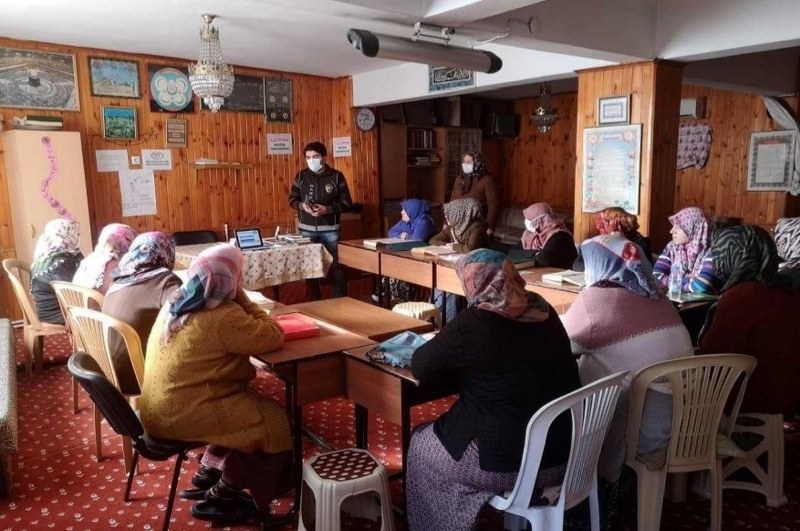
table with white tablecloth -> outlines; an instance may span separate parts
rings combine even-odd
[[[308,244],[279,246],[268,249],[244,251],[243,288],[251,290],[257,290],[290,282],[307,279],[325,277],[333,261],[331,254],[320,244]],[[186,269],[202,251],[218,244],[210,244],[206,243],[176,247],[175,269]]]

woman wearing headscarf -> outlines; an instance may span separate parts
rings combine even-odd
[[[475,199],[467,197],[462,199],[457,199],[443,205],[445,224],[441,232],[431,238],[430,245],[450,245],[456,252],[465,253],[484,246],[488,240],[486,232],[487,225],[483,218],[480,203]]]
[[[447,245],[459,253],[466,253],[478,248],[488,245],[487,226],[482,217],[482,207],[477,200],[467,197],[444,204],[443,208],[445,219],[445,225],[440,233],[431,238],[430,245]],[[441,310],[445,308],[444,322],[451,320],[458,311],[458,299],[457,295],[436,289],[433,294],[435,305]]]
[[[152,327],[160,310],[174,292],[181,287],[181,281],[172,271],[175,260],[175,251],[171,238],[163,232],[147,232],[135,237],[127,253],[122,256],[118,266],[113,272],[113,282],[105,295],[102,312],[130,325],[135,329],[140,339],[142,348],[146,348]],[[121,390],[126,394],[139,394],[140,390],[124,344],[121,338],[115,336],[110,339],[112,356]]]
[[[253,516],[256,510],[266,513],[274,496],[279,475],[291,447],[291,436],[285,412],[278,404],[248,389],[248,384],[256,375],[248,357],[278,349],[283,343],[283,331],[266,313],[249,301],[241,287],[243,254],[232,245],[222,244],[203,251],[188,269],[188,282],[175,292],[159,313],[148,340],[144,385],[140,401],[141,419],[148,433],[156,438],[208,442],[200,469],[193,480],[198,489],[181,493],[185,497],[204,499],[193,506],[192,513],[197,518],[228,523],[243,521]],[[244,487],[250,490],[252,500],[246,499],[241,491]]]
[[[105,294],[112,282],[112,272],[117,265],[120,259],[128,250],[137,233],[133,228],[124,224],[114,223],[105,226],[101,232],[93,252],[83,259],[73,279],[73,283],[85,287],[97,290]]]
[[[412,356],[412,372],[422,385],[458,384],[459,398],[436,422],[419,427],[412,437],[407,462],[408,523],[410,531],[467,531],[473,529],[481,507],[493,496],[513,488],[521,463],[527,425],[532,415],[543,405],[580,387],[576,363],[570,352],[569,340],[555,310],[539,295],[525,291],[525,283],[508,257],[496,251],[480,248],[457,261],[457,272],[470,305]],[[550,429],[537,481],[537,488],[560,485],[570,446],[571,429],[569,419],[562,416]]]
[[[793,218],[782,218],[777,221],[775,228],[775,242],[778,254],[781,261],[779,265],[779,274],[788,278],[791,282],[793,287],[800,288],[800,217]]]
[[[434,234],[436,230],[428,202],[420,199],[407,199],[401,202],[401,220],[388,230],[388,236],[392,238],[399,238],[407,240],[417,240],[427,242]]]
[[[487,235],[491,236],[494,230],[497,215],[498,199],[495,182],[489,173],[481,154],[476,151],[466,151],[462,158],[462,171],[455,180],[451,194],[451,201],[467,197],[475,199],[481,203],[483,214],[488,223]]]
[[[800,366],[797,362],[797,353],[800,342],[800,292],[785,285],[776,274],[779,260],[775,244],[766,231],[758,226],[745,225],[725,228],[715,233],[711,247],[718,277],[723,281],[720,298],[711,310],[699,342],[700,352],[706,354],[733,352],[747,354],[758,358],[758,366],[749,379],[741,412],[781,414],[788,420],[800,411]]]
[[[705,213],[698,207],[686,207],[668,218],[673,225],[670,231],[672,238],[658,258],[653,268],[654,277],[661,282],[664,287],[668,286],[670,275],[673,265],[677,264],[683,276],[682,287],[682,292],[716,293],[719,288],[720,283],[714,272],[714,264],[712,258],[707,252],[709,247],[710,235],[709,223]]]
[[[49,282],[54,281],[66,281],[71,282],[78,268],[83,257],[79,247],[79,224],[73,220],[60,218],[49,221],[45,226],[42,234],[38,239],[34,252],[34,257],[31,267],[31,291],[39,321],[55,324],[66,324],[54,291]]]
[[[586,240],[580,248],[584,259],[586,285],[563,317],[564,325],[571,342],[573,354],[580,355],[578,363],[582,385],[588,384],[619,371],[635,371],[651,364],[695,354],[690,337],[673,304],[664,296],[662,286],[653,278],[650,263],[644,259],[642,249],[617,231]],[[667,388],[649,392],[645,407],[639,442],[639,453],[647,454],[667,446],[671,429],[672,401]],[[603,480],[613,483],[618,481],[625,457],[625,438],[629,377],[625,379],[624,388],[599,460],[598,471]]]
[[[643,258],[653,265],[653,260],[652,251],[649,238],[645,237],[638,231],[639,227],[638,221],[636,216],[619,207],[608,207],[599,212],[595,216],[595,224],[598,231],[599,235],[605,235],[617,232],[621,234],[630,241],[638,245],[643,252]],[[578,257],[572,267],[573,271],[584,271],[584,263],[579,249]]]
[[[519,243],[508,253],[512,255],[521,251],[530,251],[536,266],[569,269],[573,264],[577,256],[577,252],[572,234],[563,222],[554,213],[549,204],[545,203],[535,203],[523,210],[526,229]]]

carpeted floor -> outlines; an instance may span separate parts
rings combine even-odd
[[[45,340],[46,369],[27,383],[20,372],[19,395],[20,453],[16,462],[12,497],[0,503],[0,531],[9,530],[160,529],[174,461],[156,464],[142,459],[139,473],[135,479],[130,503],[123,502],[125,478],[120,437],[103,424],[103,461],[95,462],[92,414],[89,398],[81,391],[81,412],[72,414],[71,380],[64,364],[70,353],[68,343],[62,335]],[[800,435],[792,433],[787,436],[785,488],[790,503],[779,509],[768,509],[759,495],[739,491],[724,491],[723,530],[800,530]],[[304,424],[336,448],[354,445],[353,405],[345,399],[334,399],[305,407]],[[661,529],[699,531],[709,528],[709,501],[690,494],[686,504],[665,502]],[[370,450],[393,471],[400,468],[399,428],[391,423],[372,415],[370,422]],[[177,498],[170,528],[177,530],[210,527],[207,523],[193,519],[190,514],[191,503]],[[283,404],[283,384],[273,377],[261,371],[252,387]],[[450,406],[445,399],[416,408],[412,416],[415,423],[435,419]],[[635,500],[624,501],[625,523],[619,529],[635,531]],[[291,289],[281,288],[281,301],[290,303],[305,299],[302,284]],[[198,462],[193,458],[183,467],[178,489],[187,488]],[[369,299],[370,287],[365,280],[350,286],[351,295]],[[285,497],[272,504],[275,513],[285,513],[293,500]],[[304,438],[304,455],[308,457],[324,451]],[[394,503],[402,502],[401,484],[392,482]],[[348,523],[348,529],[377,529],[359,521]],[[17,351],[21,362],[22,343],[20,334]],[[257,529],[256,525],[232,527],[232,529]],[[397,529],[406,529],[399,518]],[[488,526],[495,530],[502,527],[494,523]]]

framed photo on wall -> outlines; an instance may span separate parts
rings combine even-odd
[[[130,107],[103,107],[102,121],[103,131],[103,137],[107,139],[134,140],[138,138],[136,115],[136,108]]]
[[[103,58],[90,56],[88,60],[91,80],[91,91],[93,96],[101,96],[135,98],[140,98],[141,94],[138,62]]]
[[[640,170],[642,123],[620,126],[585,128],[583,132],[583,179],[582,212],[597,212],[608,207],[620,207],[632,214],[639,214]]]
[[[598,109],[598,125],[626,124],[630,123],[630,110],[629,112],[630,94],[624,96],[620,96],[604,98],[599,98]]]
[[[750,143],[747,187],[747,191],[789,191],[794,169],[795,157],[795,132],[790,130],[782,131],[758,132],[751,134]]]
[[[80,111],[77,82],[75,55],[0,47],[0,107],[32,108],[45,110]]]

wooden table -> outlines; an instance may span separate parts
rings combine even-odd
[[[374,250],[363,245],[363,240],[348,240],[346,241],[340,241],[338,245],[338,259],[340,264],[352,268],[374,274],[380,275],[380,255],[375,248]]]
[[[368,440],[368,412],[372,411],[379,414],[386,419],[400,426],[403,470],[404,470],[411,436],[410,410],[414,406],[449,396],[458,392],[456,387],[439,388],[420,385],[409,370],[371,361],[367,358],[366,353],[372,346],[345,350],[344,355],[346,374],[346,396],[355,403],[356,446],[360,448],[367,448]]]
[[[432,323],[399,314],[383,308],[348,297],[344,297],[298,304],[273,310],[271,316],[296,311],[317,318],[378,342],[382,341],[405,331],[410,331],[418,333],[425,333],[433,330]]]
[[[563,270],[556,268],[532,268],[520,271],[521,276],[526,282],[526,290],[537,293],[547,300],[554,308],[558,314],[564,314],[575,300],[583,288],[569,283],[553,282],[542,280],[542,275]]]
[[[286,342],[279,350],[253,357],[257,366],[268,370],[283,380],[286,386],[286,406],[291,415],[294,431],[293,449],[295,457],[295,504],[292,510],[293,515],[299,509],[302,475],[302,405],[343,395],[346,393],[344,359],[340,354],[345,350],[374,344],[373,340],[356,334],[319,319],[297,313],[299,318],[316,324],[320,329],[320,336]]]

